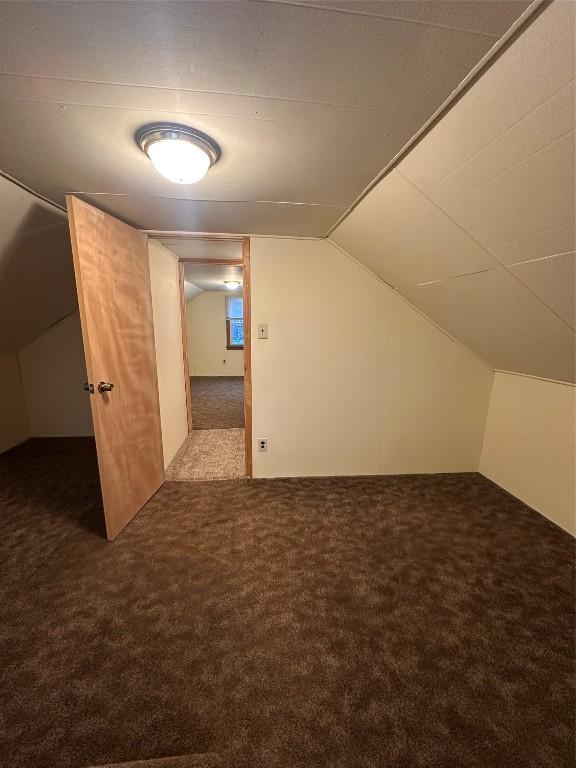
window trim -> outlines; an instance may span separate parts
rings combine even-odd
[[[233,318],[226,317],[226,322],[227,350],[244,350],[244,344],[240,345],[235,345],[231,344],[231,322],[233,319],[237,320],[238,319],[242,319],[244,324],[244,318]]]

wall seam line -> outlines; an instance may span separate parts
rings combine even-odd
[[[494,367],[459,340],[452,335],[420,309],[414,305],[396,289],[379,276],[338,244],[329,238],[325,238],[326,241],[380,283],[394,295],[449,339],[463,350],[473,357],[490,371],[494,372]]]
[[[423,190],[414,182],[398,169],[395,171],[406,181],[443,215],[467,237],[498,264],[500,268],[504,270],[515,280],[544,307],[574,334],[573,327],[545,301],[540,297],[514,272],[503,262],[496,256],[491,251],[488,246],[484,245],[475,237],[461,224],[450,215],[447,210],[443,208],[436,202]]]

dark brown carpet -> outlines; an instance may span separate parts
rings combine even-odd
[[[215,377],[207,377],[195,376],[190,378],[191,385],[192,419],[193,429],[228,429],[244,427],[244,377],[221,376]]]
[[[209,754],[202,755],[192,755],[169,758],[161,758],[157,760],[134,761],[111,764],[104,766],[94,766],[90,768],[221,768],[222,764],[219,758]]]
[[[112,545],[92,530],[98,506],[94,457],[89,446],[72,440],[71,445],[33,442],[0,458],[2,596],[0,602],[0,765],[12,768],[78,768],[190,754],[190,767],[206,752],[226,768],[572,768],[574,753],[574,598],[573,539],[477,474],[167,483]]]

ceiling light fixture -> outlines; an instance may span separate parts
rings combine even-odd
[[[231,290],[235,290],[239,288],[241,286],[241,282],[236,280],[225,280],[224,283],[227,289]]]
[[[155,124],[142,127],[136,134],[136,143],[149,158],[158,172],[167,179],[175,183],[184,184],[191,184],[199,181],[205,176],[209,169],[220,157],[220,147],[208,136],[190,127],[174,124]]]

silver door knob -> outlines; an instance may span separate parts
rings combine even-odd
[[[113,390],[114,388],[114,384],[107,382],[101,381],[98,385],[98,392],[100,393],[109,392]]]

